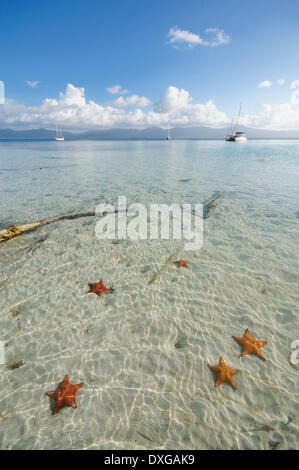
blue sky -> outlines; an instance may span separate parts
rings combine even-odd
[[[244,3],[239,0],[119,0],[53,0],[49,1],[31,0],[0,1],[0,38],[1,50],[0,79],[5,82],[6,98],[11,106],[22,103],[25,107],[39,107],[45,98],[58,98],[60,92],[65,92],[68,82],[77,88],[84,88],[85,98],[105,107],[120,96],[124,98],[133,95],[147,98],[153,105],[159,101],[169,86],[189,92],[189,103],[205,104],[212,99],[218,110],[230,116],[236,113],[241,100],[244,104],[244,113],[253,116],[261,113],[265,104],[275,108],[290,101],[291,83],[299,77],[299,0],[253,0]],[[206,33],[207,27],[222,31],[227,41],[216,45],[211,45],[218,32]],[[117,83],[129,92],[122,95],[110,93],[106,90]],[[195,35],[201,40],[179,42],[180,32],[184,32],[183,37],[190,38],[187,33]],[[171,28],[175,28],[176,40],[171,43],[168,35]],[[271,86],[259,88],[259,84],[266,81],[272,82]],[[133,111],[129,103],[126,108],[123,103],[120,111]],[[284,84],[277,85],[277,79],[284,79]],[[147,113],[146,106],[142,106],[142,112]]]

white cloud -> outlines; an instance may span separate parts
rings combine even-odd
[[[123,89],[121,85],[114,85],[114,86],[106,88],[106,91],[111,94],[124,94],[128,93],[128,90],[124,89]]]
[[[189,92],[183,89],[179,89],[173,86],[169,86],[165,92],[160,98],[160,99],[154,106],[154,111],[161,113],[170,113],[176,110],[180,110],[188,105],[190,101]]]
[[[36,88],[40,82],[40,81],[37,80],[35,81],[26,80],[27,85],[32,88]]]
[[[291,85],[291,89],[297,89],[295,88],[299,87],[299,80],[296,80],[292,81]]]
[[[111,104],[117,107],[124,107],[128,106],[139,107],[145,107],[151,104],[151,101],[147,98],[143,96],[134,95],[124,98],[122,95]]]
[[[264,81],[259,84],[259,88],[268,88],[272,86],[272,82],[268,80],[266,80]]]
[[[205,103],[194,103],[188,91],[169,86],[159,100],[145,112],[141,107],[148,98],[133,95],[123,99],[126,104],[118,107],[114,104],[102,105],[85,99],[85,88],[78,88],[71,84],[68,84],[64,93],[60,93],[58,98],[47,98],[43,100],[40,106],[31,107],[20,104],[8,99],[1,107],[0,122],[0,128],[28,129],[44,127],[54,129],[57,123],[65,130],[81,131],[91,129],[98,129],[118,127],[123,128],[143,128],[155,126],[167,127],[168,120],[171,127],[193,127],[200,126],[223,127],[229,125],[230,119],[225,112],[218,110],[213,100],[209,100]],[[250,127],[278,130],[297,130],[299,126],[299,105],[295,99],[291,102],[272,107],[268,104],[264,105],[262,112],[254,115],[242,115],[241,124]],[[124,106],[139,106],[127,111]],[[129,105],[126,100],[132,100]]]
[[[184,43],[188,45],[189,47],[193,47],[196,45],[205,45],[203,39],[198,35],[185,30],[180,30],[179,28],[175,27],[174,28],[170,28],[168,35],[169,41],[170,44],[179,43]]]
[[[214,34],[214,39],[210,40],[208,44],[206,44],[212,47],[216,47],[221,45],[225,45],[229,43],[230,42],[230,38],[224,31],[217,28],[208,28],[205,30],[207,34]]]
[[[182,30],[177,27],[171,27],[168,33],[169,43],[175,47],[178,45],[184,45],[191,48],[198,45],[215,47],[221,45],[228,44],[230,40],[229,36],[222,30],[215,28],[207,28],[205,31],[205,34],[214,36],[210,39],[204,39],[198,34],[193,33],[186,30]]]
[[[280,85],[280,86],[285,84],[285,79],[277,79],[277,84]]]

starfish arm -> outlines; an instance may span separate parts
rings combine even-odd
[[[233,336],[232,337],[233,339],[240,344],[242,344],[243,341],[242,340],[244,339],[239,337]]]
[[[70,398],[75,396],[78,390],[82,387],[83,383],[79,383],[81,384],[75,384],[77,385],[70,384],[67,391],[65,395],[66,399],[67,398],[71,397]]]
[[[229,385],[231,385],[234,390],[238,389],[237,388],[232,378],[227,378],[227,381]]]
[[[78,383],[80,384],[75,385],[76,389],[76,391],[80,389],[83,385],[83,383]]]
[[[63,401],[64,400],[60,400],[55,402],[55,406],[52,412],[53,416],[54,415],[59,412],[62,407],[64,406]]]
[[[266,360],[262,353],[260,352],[262,351],[256,351],[255,354],[261,359],[265,361]]]
[[[68,375],[66,375],[60,385],[60,389],[63,391],[67,389],[68,388],[70,384]]]
[[[77,408],[76,401],[75,403],[75,398],[72,396],[68,396],[70,397],[65,397],[64,400],[64,404],[65,406],[69,406],[75,408]]]
[[[260,348],[266,345],[267,343],[267,341],[257,341],[257,344],[259,348]]]

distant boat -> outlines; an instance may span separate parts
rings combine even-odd
[[[168,123],[168,133],[166,139],[166,140],[170,141],[171,139],[169,125]]]
[[[238,117],[235,123],[232,121],[231,127],[229,133],[226,137],[226,141],[233,142],[243,142],[247,141],[246,133],[238,131],[239,126],[240,114],[241,114],[242,102],[240,105]]]
[[[64,137],[61,133],[61,130],[57,128],[57,125],[56,127],[56,138],[55,136],[56,141],[64,141]]]

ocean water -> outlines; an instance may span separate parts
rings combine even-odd
[[[8,449],[298,449],[298,366],[291,362],[291,343],[299,339],[298,313],[299,299],[298,241],[299,213],[299,141],[249,141],[243,145],[216,141],[192,141],[66,142],[0,142],[0,230],[14,223],[28,223],[60,215],[93,211],[99,202],[116,203],[118,196],[126,196],[128,203],[201,203],[220,191],[221,196],[215,209],[204,222],[204,244],[200,250],[185,251],[183,240],[98,240],[95,235],[96,216],[62,221],[42,227],[0,245],[0,339],[4,344],[5,364],[0,365],[0,448]],[[56,388],[66,374],[75,383],[85,383],[76,396],[78,409],[66,408],[52,417],[50,400],[44,393]],[[240,347],[231,336],[242,336],[247,327],[256,339],[269,342],[263,348],[265,362],[251,354],[240,359]],[[235,376],[236,391],[226,384],[214,388],[215,378],[207,364],[218,364],[220,355],[239,373]],[[179,269],[170,262],[155,283],[149,283],[170,256],[189,260],[189,269]],[[85,295],[89,283],[101,280],[115,291],[99,297],[94,294]],[[19,368],[8,368],[12,361],[18,362]]]

